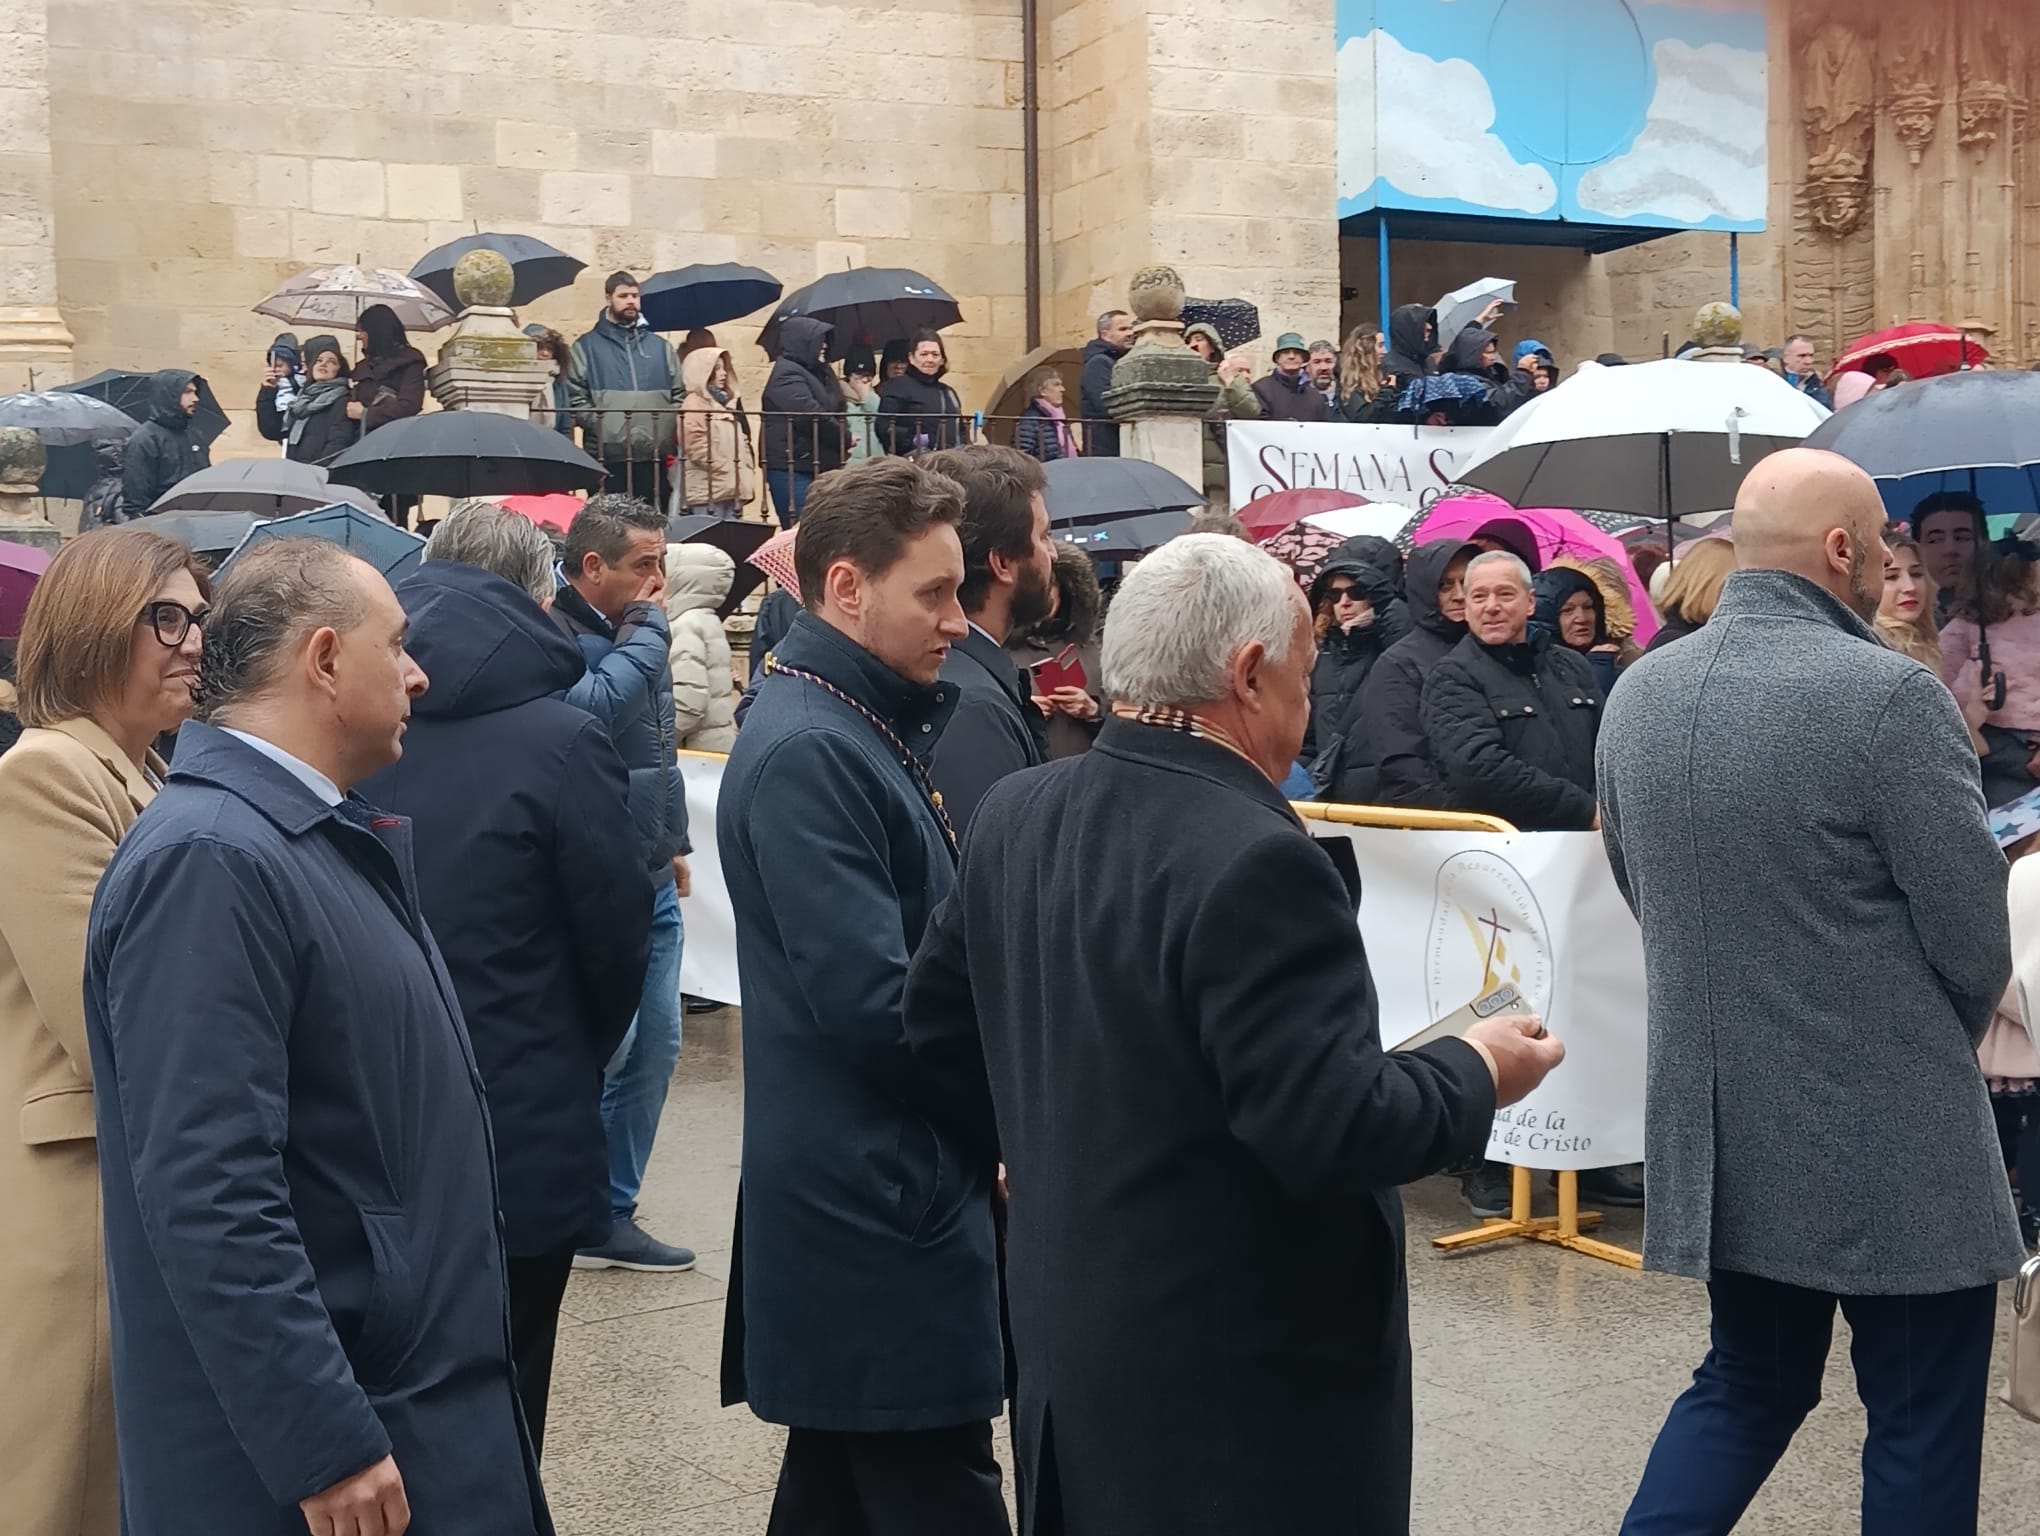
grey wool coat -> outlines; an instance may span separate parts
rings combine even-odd
[[[1710,624],[1678,645],[1645,656],[1613,692],[1599,740],[1598,791],[1613,874],[1642,926],[1648,983],[1646,1267],[1699,1278],[1722,1269],[1837,1294],[1925,1295],[1987,1284],[2015,1273],[2023,1253],[1976,1049],[2010,975],[2005,863],[1987,826],[1976,759],[1952,696],[1926,668],[1885,648],[1862,620],[1814,583],[1781,571],[1734,573]]]

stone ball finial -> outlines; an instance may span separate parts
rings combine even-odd
[[[1700,306],[1695,315],[1691,335],[1692,340],[1705,348],[1739,347],[1742,343],[1743,325],[1739,310],[1727,303],[1717,301]]]
[[[465,253],[455,264],[452,277],[454,292],[463,307],[508,307],[515,287],[515,273],[508,259],[494,249],[480,248]]]
[[[1164,265],[1155,265],[1139,269],[1131,280],[1129,290],[1129,308],[1136,322],[1179,321],[1186,296],[1183,281],[1174,268]]]
[[[33,490],[41,480],[46,469],[47,457],[43,443],[33,429],[16,426],[0,427],[0,488]]]

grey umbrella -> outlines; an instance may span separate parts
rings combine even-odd
[[[213,512],[170,512],[151,517],[147,525],[149,530],[183,542],[196,554],[222,557],[235,548],[251,528],[262,519],[251,513],[242,511],[217,511]]]
[[[1047,489],[1045,498],[1054,528],[1094,525],[1154,513],[1202,507],[1207,499],[1200,489],[1161,466],[1141,459],[1112,457],[1084,457],[1054,461],[1046,466]]]
[[[1477,319],[1490,303],[1500,300],[1505,314],[1516,309],[1514,280],[1483,278],[1444,295],[1434,306],[1437,316],[1436,344],[1447,349],[1463,328]]]
[[[270,518],[287,516],[344,500],[380,516],[373,498],[348,487],[329,483],[325,468],[270,457],[226,460],[184,478],[147,510],[151,514],[166,512],[243,511]]]
[[[51,390],[26,392],[0,397],[0,426],[22,427],[35,432],[45,449],[46,465],[37,489],[46,497],[84,499],[100,470],[97,451],[99,443],[124,441],[139,424],[125,412],[100,398],[68,391]]]

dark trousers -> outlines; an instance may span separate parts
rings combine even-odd
[[[789,468],[769,468],[765,470],[766,484],[777,516],[782,528],[793,527],[804,507],[808,491],[814,478],[810,472]]]
[[[644,501],[660,511],[665,511],[666,480],[663,461],[602,461],[607,476],[601,488],[602,493],[625,493]]]
[[[989,1422],[925,1431],[882,1433],[838,1433],[795,1428],[790,1430],[766,1536],[1003,1536],[1011,1534]]]
[[[1710,1280],[1712,1348],[1660,1432],[1621,1530],[1624,1536],[1719,1536],[1734,1527],[1819,1398],[1837,1304],[1850,1323],[1857,1390],[1868,1412],[1861,1530],[1867,1536],[1976,1536],[1982,1439],[1995,1316],[1996,1286],[1923,1296],[1838,1296],[1722,1271]]]
[[[571,1245],[543,1255],[507,1258],[512,1359],[520,1399],[534,1451],[542,1450],[560,1309],[576,1249]]]

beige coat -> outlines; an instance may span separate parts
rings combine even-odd
[[[681,408],[675,509],[732,501],[740,507],[751,502],[756,490],[756,472],[749,437],[741,430],[734,408],[715,399],[707,389],[717,361],[730,364],[729,354],[702,349],[687,355],[681,366],[687,392]]]
[[[670,627],[669,657],[674,699],[674,733],[680,748],[727,754],[736,743],[734,670],[731,647],[717,610],[730,592],[735,572],[734,562],[726,552],[699,541],[666,546],[667,591],[664,600]]]
[[[27,732],[0,761],[0,846],[7,850],[7,876],[0,880],[0,1115],[0,1279],[0,1455],[8,1529],[45,1536],[111,1536],[118,1529],[116,1468],[91,1071],[85,1038],[83,984],[88,916],[97,884],[119,841],[154,794],[147,779],[98,726],[82,720]]]

